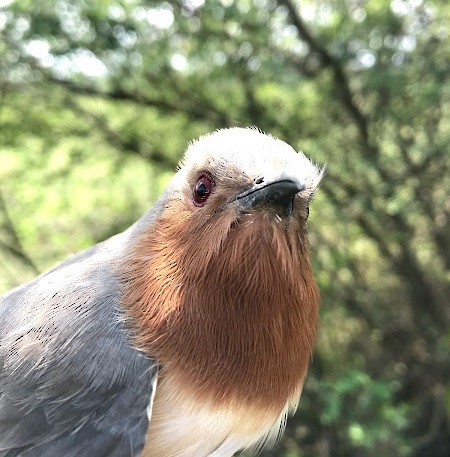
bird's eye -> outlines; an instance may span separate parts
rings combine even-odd
[[[213,191],[215,187],[215,183],[211,176],[205,173],[201,173],[198,179],[195,186],[193,196],[195,206],[203,206],[210,195]]]

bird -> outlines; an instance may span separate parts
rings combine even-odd
[[[325,171],[286,143],[255,128],[234,127],[211,132],[190,143],[176,173],[153,207],[128,229],[65,260],[29,282],[0,296],[0,457],[229,457],[244,449],[256,452],[273,445],[283,433],[288,415],[296,410],[311,358],[318,327],[319,291],[313,276],[307,230],[308,209]]]

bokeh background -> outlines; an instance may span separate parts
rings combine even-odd
[[[446,457],[450,455],[449,319],[450,211],[450,84],[450,2],[434,0],[190,0],[172,1],[120,0],[0,0],[0,292],[27,280],[63,258],[126,228],[150,207],[168,181],[190,139],[220,127],[254,125],[286,141],[329,169],[323,185],[312,205],[309,230],[316,277],[322,293],[320,336],[298,414],[289,421],[284,440],[266,455],[282,457],[381,456]]]

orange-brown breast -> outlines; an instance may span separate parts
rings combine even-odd
[[[159,361],[163,367],[160,376],[163,381],[165,371],[177,378],[189,394],[201,401],[207,401],[218,406],[236,403],[272,410],[278,414],[299,388],[306,372],[317,327],[318,311],[318,291],[312,276],[304,224],[298,216],[275,222],[272,216],[261,211],[237,217],[231,208],[207,218],[201,210],[193,210],[183,201],[173,201],[162,213],[154,225],[140,236],[126,267],[124,305],[133,319],[137,345]]]

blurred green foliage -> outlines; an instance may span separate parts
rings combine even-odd
[[[299,1],[279,0],[185,0],[169,2],[142,0],[0,0],[0,291],[27,280],[63,258],[126,228],[153,203],[171,176],[189,140],[214,129],[234,125],[255,125],[281,138],[328,168],[327,176],[311,207],[310,236],[316,276],[322,293],[322,323],[319,341],[297,415],[289,421],[284,440],[266,455],[284,457],[375,456],[447,457],[450,453],[449,321],[450,209],[450,168],[449,3],[436,0]]]

